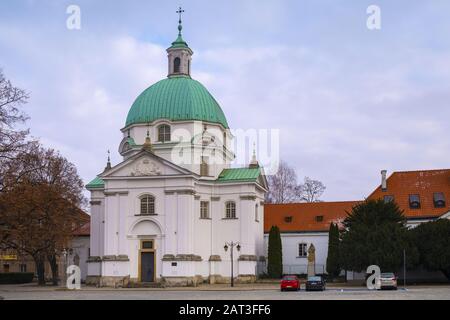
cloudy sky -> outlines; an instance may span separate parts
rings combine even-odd
[[[181,4],[186,11],[183,20],[185,39],[194,51],[192,76],[203,83],[221,104],[231,128],[280,128],[280,157],[296,168],[299,177],[307,176],[323,181],[327,188],[323,200],[351,200],[364,198],[379,184],[381,168],[389,171],[446,168],[450,166],[450,2],[446,0],[415,1],[317,0],[270,1],[266,0],[189,1],[124,1],[0,0],[0,67],[8,78],[32,94],[25,110],[31,118],[28,123],[33,136],[40,138],[45,145],[57,149],[78,167],[80,174],[86,183],[104,168],[107,149],[112,149],[112,161],[117,164],[121,158],[117,151],[127,113],[136,96],[150,85],[166,76],[167,66],[165,50],[177,36],[176,8]],[[81,30],[68,30],[66,9],[71,3],[81,7]],[[381,8],[381,30],[368,30],[366,8],[374,3]]]

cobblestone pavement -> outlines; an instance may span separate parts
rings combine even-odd
[[[268,300],[272,299],[279,300],[302,300],[306,299],[317,300],[387,300],[420,299],[439,299],[450,300],[450,286],[416,286],[394,291],[370,291],[364,288],[338,287],[329,288],[324,292],[306,292],[302,290],[298,292],[280,292],[276,285],[256,285],[231,288],[224,286],[203,286],[196,288],[165,288],[119,289],[84,287],[80,290],[71,291],[53,287],[44,287],[16,285],[0,285],[0,299],[38,299],[85,300],[115,300],[119,299],[140,300],[157,300],[161,299],[186,300]]]

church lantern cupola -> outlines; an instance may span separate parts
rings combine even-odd
[[[167,50],[168,56],[168,66],[169,64],[168,75],[169,77],[176,76],[190,76],[190,71],[191,59],[193,52],[188,46],[182,37],[182,25],[181,14],[185,11],[180,7],[177,12],[179,15],[178,34],[177,38]]]

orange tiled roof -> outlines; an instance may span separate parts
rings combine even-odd
[[[439,170],[408,171],[400,172],[394,172],[387,180],[387,191],[381,191],[381,184],[367,199],[382,199],[386,195],[393,195],[396,202],[403,211],[404,209],[404,215],[409,218],[430,217],[434,217],[439,216],[449,211],[450,205],[450,169],[443,169]],[[433,193],[440,192],[444,193],[446,204],[445,208],[434,208]],[[411,209],[409,206],[409,194],[419,194],[420,197],[421,209]]]
[[[90,222],[88,221],[75,230],[73,231],[73,235],[76,236],[90,236]]]
[[[81,222],[82,220],[82,225],[73,231],[73,235],[76,236],[90,236],[90,215],[81,210],[79,211],[80,217]]]
[[[351,212],[351,208],[362,201],[344,201],[340,202],[327,202],[305,203],[275,204],[264,204],[264,230],[267,234],[273,225],[279,226],[281,232],[303,232],[324,231],[328,231],[331,222],[339,223],[341,221],[347,216],[347,212]],[[284,217],[292,217],[292,222],[286,222]],[[319,221],[315,220],[317,216],[323,216],[323,220]]]

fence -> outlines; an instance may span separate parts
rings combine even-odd
[[[259,275],[266,274],[267,272],[267,265],[265,261],[258,261],[256,265],[256,274]]]
[[[307,274],[308,266],[307,264],[300,264],[296,265],[283,265],[283,274],[297,274],[295,275]],[[265,262],[261,262],[259,261],[256,266],[256,274],[260,275],[263,274],[267,273],[267,263]],[[326,272],[326,266],[322,264],[315,264],[315,274],[325,274]]]
[[[303,264],[299,265],[283,265],[283,274],[294,274],[298,275],[303,274],[307,274],[308,272],[308,265],[306,264]],[[321,264],[315,264],[315,274],[325,274],[326,272],[326,266]]]

